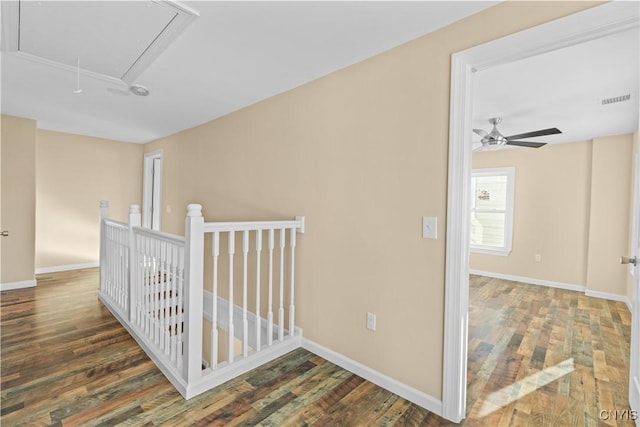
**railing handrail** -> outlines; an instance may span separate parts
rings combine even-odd
[[[239,231],[272,230],[285,229],[301,229],[304,223],[303,220],[280,220],[276,221],[250,221],[228,222],[208,222],[204,223],[204,232],[207,233],[216,232]]]
[[[184,246],[185,244],[185,237],[183,236],[175,235],[170,233],[153,230],[141,227],[132,227],[134,234],[146,236],[151,238],[156,239],[170,243],[179,245]]]
[[[102,219],[106,225],[117,228],[124,229],[129,229],[129,225],[125,223],[118,221],[106,218]]]

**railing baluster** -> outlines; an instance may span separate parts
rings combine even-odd
[[[211,368],[216,370],[218,362],[218,300],[218,269],[219,247],[219,243],[220,237],[219,232],[214,232],[212,239],[213,269],[213,287],[212,310],[212,321],[211,344]]]
[[[148,326],[149,322],[148,311],[149,298],[148,295],[149,289],[151,285],[151,279],[152,277],[150,272],[151,258],[149,254],[149,243],[147,238],[143,238],[143,245],[145,256],[145,263],[143,267],[144,269],[145,285],[143,291],[144,303],[142,308],[144,321],[143,328],[144,333],[147,334],[148,332]]]
[[[249,233],[246,229],[243,233],[243,314],[243,342],[242,346],[243,350],[243,357],[248,357],[248,328],[247,305],[248,279],[247,268],[248,270],[248,261],[249,239]]]
[[[124,282],[125,271],[125,267],[124,248],[122,244],[123,230],[118,230],[118,251],[120,255],[119,264],[120,266],[119,271],[119,275],[117,283],[117,299],[121,308],[123,307],[124,300],[124,296],[122,291],[122,287]]]
[[[135,302],[135,308],[136,312],[135,319],[135,324],[139,327],[141,326],[140,322],[142,317],[140,306],[141,306],[142,298],[141,290],[144,286],[144,269],[140,266],[144,265],[145,259],[144,255],[140,249],[141,245],[140,236],[138,235],[134,235],[135,244],[134,248],[136,252],[136,278],[137,276],[136,285],[134,291],[136,295]]]
[[[256,233],[256,314],[256,320],[255,329],[256,337],[255,341],[256,345],[255,352],[259,352],[261,348],[261,323],[260,308],[261,300],[260,296],[261,262],[262,238],[262,230],[257,228]]]
[[[182,367],[183,361],[183,350],[182,346],[183,324],[184,319],[183,306],[184,277],[184,248],[179,249],[178,281],[178,302],[176,312],[177,310],[177,334],[176,345],[177,363],[178,367]]]
[[[280,277],[279,298],[278,321],[279,322],[278,335],[279,341],[283,341],[284,337],[284,259],[285,237],[285,229],[280,229],[280,272],[279,279]]]
[[[228,317],[228,363],[233,363],[234,359],[234,340],[235,336],[233,319],[234,315],[233,311],[234,305],[233,290],[233,266],[234,262],[233,258],[235,251],[235,232],[231,230],[228,234],[229,271],[229,284]]]
[[[154,273],[153,262],[152,243],[150,239],[146,239],[147,243],[147,250],[150,255],[149,258],[148,272],[149,280],[149,285],[146,290],[146,303],[145,312],[147,321],[146,324],[146,331],[149,337],[152,331],[152,320],[151,316],[152,312],[151,302],[152,304],[151,295],[152,289],[155,282]]]
[[[152,318],[153,322],[153,328],[152,339],[157,345],[158,341],[158,289],[160,285],[160,279],[159,274],[160,274],[158,258],[158,241],[153,241],[154,265],[154,284],[152,292],[152,304],[153,314]]]
[[[269,259],[269,269],[268,292],[268,303],[267,326],[267,344],[271,347],[273,340],[273,272],[273,260],[274,238],[274,230],[269,228],[268,237]]]
[[[147,263],[147,256],[144,250],[144,240],[142,236],[138,236],[139,260],[139,268],[142,276],[142,280],[140,282],[140,286],[138,290],[137,306],[138,312],[138,325],[142,331],[144,328],[144,323],[145,319],[144,312],[144,290],[146,289],[147,281],[146,269],[145,267]]]
[[[160,329],[161,330],[160,339],[160,348],[164,350],[166,341],[167,331],[167,275],[167,242],[161,242],[161,262],[162,267],[161,296]]]
[[[164,321],[164,340],[163,347],[165,355],[168,355],[170,350],[171,322],[171,294],[172,296],[171,288],[172,284],[171,271],[172,267],[171,263],[172,257],[172,245],[168,244],[165,244],[165,273],[166,277],[165,284],[165,294],[164,298],[165,302]]]
[[[121,230],[115,230],[115,243],[114,247],[116,254],[116,275],[114,283],[113,296],[114,300],[117,301],[118,305],[121,306],[121,302],[119,290],[119,283],[122,277],[122,258],[121,253],[122,249],[120,245],[120,238]]]
[[[290,259],[291,274],[290,279],[290,294],[289,317],[289,336],[295,336],[295,306],[294,302],[295,264],[295,257],[296,235],[296,229],[292,228],[290,231],[290,244],[291,248]]]
[[[177,274],[178,258],[178,247],[172,244],[171,255],[171,284],[170,327],[170,335],[169,339],[170,351],[169,357],[172,362],[175,362],[176,358],[176,348],[175,350],[177,333],[177,282],[178,278]]]

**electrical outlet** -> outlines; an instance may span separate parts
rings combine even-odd
[[[372,313],[368,312],[367,311],[366,325],[367,329],[374,331],[376,330],[376,315]]]
[[[535,261],[537,262],[541,262],[541,255],[539,254],[535,254]]]

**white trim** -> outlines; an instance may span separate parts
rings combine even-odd
[[[4,291],[20,289],[34,287],[36,287],[36,280],[29,280],[25,281],[21,281],[5,283],[0,283],[0,291]]]
[[[99,267],[99,262],[89,262],[91,263],[76,264],[72,264],[55,266],[36,268],[35,273],[36,275],[50,273],[67,271],[84,269],[95,268]]]
[[[630,312],[632,311],[632,301],[626,296],[605,292],[589,290],[584,286],[581,285],[558,282],[521,276],[496,273],[474,269],[470,269],[469,272],[471,274],[493,278],[507,280],[548,287],[573,291],[582,292],[587,296],[615,301],[624,302],[627,306]]]
[[[215,371],[207,370],[203,371],[202,376],[187,387],[185,398],[189,399],[237,377],[261,366],[296,349],[301,347],[301,336],[295,336],[280,342],[274,342],[272,346],[264,347],[258,352],[251,353],[248,358],[240,358],[231,364],[220,365]]]
[[[451,80],[447,208],[447,238],[446,255],[443,387],[442,400],[443,417],[458,423],[465,416],[467,343],[469,228],[469,188],[471,161],[472,107],[473,103],[472,78],[473,72],[508,63],[606,36],[637,27],[640,19],[636,2],[617,1],[608,3],[562,18],[453,54],[451,66]]]
[[[519,282],[529,284],[542,286],[561,289],[585,293],[586,287],[581,285],[552,281],[521,276],[489,272],[480,270],[470,269],[470,274],[478,275],[488,277]]]
[[[398,381],[384,374],[374,370],[358,362],[306,338],[302,338],[302,347],[311,352],[322,357],[327,360],[401,397],[418,405],[439,416],[442,416],[442,401],[412,387]]]
[[[153,2],[168,8],[175,16],[167,25],[155,39],[145,50],[142,54],[121,77],[122,81],[128,84],[133,83],[137,77],[145,71],[178,37],[199,15],[197,11],[184,4],[174,0],[153,0]]]
[[[470,252],[475,253],[479,253],[506,257],[507,256],[511,253],[511,250],[495,249],[491,248],[487,246],[471,246],[470,244]]]
[[[632,410],[635,410],[638,416],[635,420],[635,426],[640,427],[640,414],[638,414],[639,409],[635,409],[640,407],[640,399],[635,400],[640,394],[640,382],[638,377],[633,377],[630,382],[634,389],[633,393],[630,393],[630,399],[635,399],[632,401],[630,400],[630,403]]]
[[[631,306],[631,302],[626,295],[621,295],[607,292],[597,291],[587,289],[585,292],[586,296],[604,299],[613,301],[622,302],[626,304],[629,308]]]
[[[514,210],[515,178],[515,167],[509,166],[510,167],[487,168],[482,168],[472,169],[471,176],[473,185],[473,178],[495,176],[505,176],[507,179],[505,192],[506,196],[504,213],[505,217],[504,230],[504,245],[500,247],[493,247],[485,245],[475,245],[470,243],[470,251],[472,252],[503,256],[508,256],[512,250],[512,246]],[[471,212],[484,213],[489,213],[493,210],[485,209],[478,209],[474,207],[476,195],[472,195],[473,201],[470,208]],[[502,210],[495,210],[496,213],[502,213]],[[472,184],[472,191],[476,190]]]

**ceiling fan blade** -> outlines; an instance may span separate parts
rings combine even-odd
[[[546,129],[519,134],[509,136],[505,137],[509,140],[513,140],[530,138],[534,137],[558,134],[563,133],[559,129],[555,128]]]
[[[487,132],[482,129],[473,129],[473,132],[479,135],[484,138],[485,137],[487,137],[489,135],[488,132]]]
[[[535,148],[539,148],[545,145],[547,145],[547,143],[534,142],[530,141],[514,141],[508,140],[506,144],[507,145],[519,146],[526,147]]]

